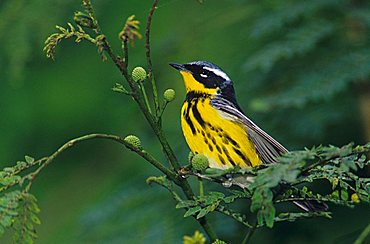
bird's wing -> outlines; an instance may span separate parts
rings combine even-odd
[[[231,102],[221,97],[219,97],[211,100],[211,105],[223,112],[225,116],[227,116],[236,121],[244,125],[249,136],[252,141],[255,145],[256,151],[263,163],[274,163],[278,160],[276,158],[285,153],[289,151],[288,150],[268,134],[260,128],[252,121],[247,117]]]

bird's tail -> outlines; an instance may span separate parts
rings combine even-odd
[[[324,211],[328,210],[328,208],[327,204],[313,200],[304,200],[300,201],[293,201],[294,203],[295,204],[302,209],[308,212],[317,212]]]

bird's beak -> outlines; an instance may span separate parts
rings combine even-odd
[[[181,71],[188,72],[189,72],[189,70],[185,68],[185,66],[181,64],[175,63],[170,63],[169,65],[178,70],[181,72]]]

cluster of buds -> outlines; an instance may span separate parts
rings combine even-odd
[[[119,39],[123,42],[131,43],[133,44],[136,40],[137,39],[142,39],[142,35],[139,32],[140,26],[139,28],[140,21],[139,21],[135,19],[135,15],[129,16],[122,30],[119,34]]]
[[[76,11],[74,16],[74,20],[76,23],[77,24],[83,27],[94,29],[98,27],[97,26],[95,22],[91,17],[91,16],[85,13],[78,11]]]

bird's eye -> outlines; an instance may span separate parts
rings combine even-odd
[[[203,71],[200,75],[201,77],[206,78],[208,77]]]

